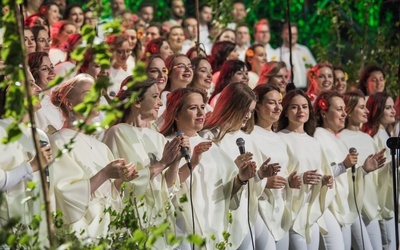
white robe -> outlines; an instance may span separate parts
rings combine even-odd
[[[369,155],[374,154],[379,151],[373,139],[367,134],[361,131],[355,131],[344,129],[339,133],[339,139],[345,144],[348,149],[352,147],[356,148],[359,154],[358,159],[358,165],[361,166]],[[363,206],[362,208],[363,214],[367,216],[370,222],[377,219],[380,213],[380,208],[378,200],[378,189],[377,184],[378,172],[379,170],[370,173],[364,176],[364,187]]]
[[[338,222],[343,227],[350,227],[358,217],[358,213],[355,204],[355,200],[352,179],[352,174],[351,169],[335,177],[334,182],[336,194],[329,207],[330,210]],[[333,167],[344,160],[348,154],[349,150],[339,139],[335,134],[323,128],[317,127],[314,137],[320,142],[324,156],[324,160],[323,164],[325,164],[327,168]],[[359,211],[361,211],[363,205],[364,189],[364,172],[362,167],[356,167],[355,185],[356,189],[356,199]]]
[[[322,186],[322,181],[315,185],[302,184],[300,189],[291,189],[290,201],[293,224],[292,229],[297,233],[301,235],[307,239],[307,242],[310,242],[310,229],[317,220],[319,225],[322,230],[327,230],[323,220],[319,220],[328,207],[334,196],[334,189],[330,189],[326,186]],[[321,146],[317,140],[305,133],[297,133],[284,129],[278,133],[285,142],[289,158],[289,162],[287,170],[289,173],[296,171],[301,177],[303,182],[303,173],[310,170],[317,170],[317,173],[328,175],[332,175],[330,169],[323,168],[323,158]]]
[[[248,217],[248,198],[249,196],[248,187],[250,187],[250,192],[249,221],[252,228],[256,221],[258,214],[258,200],[261,195],[266,184],[266,179],[260,180],[255,177],[250,179],[247,185],[243,186],[241,190],[237,195],[240,199],[240,206],[235,210],[231,210],[232,216],[232,223],[229,230],[230,236],[229,240],[232,244],[232,249],[235,249],[239,247],[245,237],[249,234]],[[236,144],[236,140],[241,137],[245,140],[245,146],[246,152],[250,152],[253,153],[253,161],[256,161],[257,170],[263,162],[261,154],[252,140],[250,135],[240,130],[235,132],[226,134],[223,139],[216,143],[233,161],[240,155],[238,147]],[[218,131],[206,131],[208,130],[200,132],[204,138],[213,139],[216,135]]]
[[[35,112],[35,117],[37,128],[41,129],[47,133],[51,133],[55,132],[52,130],[58,130],[62,128],[64,124],[65,119],[63,117],[61,112],[59,108],[52,104],[51,99],[50,101],[50,96],[45,94],[42,99],[41,102],[42,106],[39,110]]]
[[[276,241],[281,240],[289,230],[292,225],[292,220],[290,210],[290,205],[287,201],[288,195],[290,195],[289,185],[286,185],[286,187],[282,189],[265,189],[259,200],[258,210],[264,222],[267,226],[272,235]],[[264,160],[271,156],[271,163],[279,163],[281,167],[281,171],[277,175],[287,178],[290,174],[287,170],[289,159],[286,149],[286,144],[280,137],[280,136],[272,131],[268,131],[259,126],[255,126],[251,134],[251,136],[255,144],[260,151]]]
[[[385,154],[386,160],[385,166],[380,169],[376,171],[378,175],[377,182],[376,184],[378,188],[378,194],[379,204],[381,208],[381,213],[380,217],[385,220],[389,220],[394,217],[393,187],[392,178],[392,158],[390,154],[390,149],[386,147],[386,142],[389,137],[385,129],[379,128],[378,132],[373,138],[379,150],[380,149],[386,148]]]
[[[192,186],[195,224],[196,225],[195,232],[198,235],[207,239],[206,245],[206,249],[216,249],[215,244],[224,241],[223,235],[223,231],[227,231],[229,226],[229,218],[228,216],[234,179],[238,171],[235,164],[224,151],[223,151],[214,143],[207,152],[203,153],[200,162],[193,171],[193,184]],[[192,217],[190,203],[190,177],[182,185],[177,195],[174,202],[176,206],[184,208],[175,210],[178,212],[177,222],[178,227],[188,234],[192,234]],[[193,150],[195,146],[202,142],[209,141],[197,135],[194,137],[190,137],[190,148]],[[181,203],[180,198],[186,194],[187,201]],[[183,158],[182,163],[183,167],[187,167]],[[215,240],[211,240],[211,235],[215,235]]]
[[[138,200],[138,204],[143,203],[143,206],[138,207],[140,219],[146,214],[146,222],[141,224],[147,227],[157,225],[163,223],[166,219],[171,225],[171,230],[174,231],[175,220],[174,215],[174,211],[171,200],[179,188],[179,178],[177,178],[174,186],[168,189],[165,177],[163,173],[159,174],[150,181],[150,166],[161,160],[163,153],[164,147],[167,141],[163,135],[149,128],[139,128],[124,123],[120,123],[110,128],[106,133],[103,140],[110,148],[116,158],[125,158],[127,164],[131,162],[135,164],[139,173],[139,177],[126,184],[125,192],[125,196]],[[159,240],[154,247],[157,249],[164,249],[168,248],[166,241]],[[169,207],[171,208],[168,210],[164,208]]]
[[[75,143],[72,144],[72,151],[66,152],[54,162],[50,169],[50,190],[54,193],[56,200],[56,209],[62,211],[64,222],[72,227],[76,232],[77,236],[82,238],[89,237],[94,238],[100,236],[106,236],[111,218],[110,213],[104,213],[104,209],[111,207],[119,212],[122,204],[120,194],[110,179],[106,181],[93,193],[91,193],[90,186],[90,179],[114,159],[113,155],[107,146],[94,138],[85,134],[79,133],[75,138]],[[53,155],[57,155],[59,150],[63,150],[65,144],[69,144],[71,139],[75,136],[77,132],[69,129],[62,129],[50,136]],[[84,230],[83,234],[80,233]]]

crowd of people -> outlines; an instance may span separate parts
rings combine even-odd
[[[113,214],[103,212],[108,208],[121,211],[130,199],[134,204],[140,199],[143,204],[136,207],[137,217],[146,221],[143,226],[156,226],[169,221],[168,232],[181,236],[189,236],[194,232],[206,239],[205,249],[216,249],[216,243],[228,241],[227,249],[395,249],[395,226],[392,178],[391,157],[385,142],[390,136],[399,136],[400,101],[385,91],[385,71],[375,64],[362,69],[357,88],[348,86],[346,69],[326,62],[317,62],[308,48],[297,43],[298,31],[296,24],[284,24],[281,33],[283,44],[275,49],[270,46],[270,27],[267,19],[262,18],[252,27],[245,25],[246,5],[236,0],[232,7],[233,22],[224,27],[212,22],[212,6],[201,4],[199,20],[187,15],[183,0],[170,0],[171,19],[161,23],[153,22],[155,10],[153,4],[142,2],[136,14],[127,9],[123,0],[111,0],[112,16],[100,21],[92,11],[77,4],[66,4],[66,0],[29,1],[23,6],[25,51],[29,68],[26,83],[31,86],[31,94],[41,98],[35,106],[35,121],[42,145],[41,153],[49,167],[49,182],[52,211],[61,210],[65,225],[81,239],[107,237]],[[22,136],[16,141],[0,145],[0,189],[4,198],[0,212],[0,225],[5,225],[12,217],[19,216],[22,223],[28,225],[33,214],[39,214],[42,200],[29,200],[21,204],[31,193],[27,189],[29,179],[39,183],[39,168],[30,130],[24,124],[29,118],[25,117],[21,123]],[[103,122],[106,114],[95,109],[85,117],[76,110],[93,87],[97,79],[103,76],[109,77],[110,84],[98,102],[105,107],[113,100],[122,101],[118,109],[122,114],[109,128],[94,135],[88,135],[77,127],[77,121],[84,119],[87,125]],[[80,32],[85,24],[97,30],[93,44],[108,43],[111,55],[109,69],[104,69],[97,63],[95,50],[83,42]],[[3,89],[0,101],[0,138],[6,137],[8,126],[15,120],[4,117],[8,89]],[[166,235],[157,239],[153,249],[191,249],[191,245],[184,240],[181,245],[170,246]],[[133,84],[133,70],[140,60],[144,63],[148,79]],[[112,19],[121,21],[121,34],[109,36],[103,26]],[[82,62],[78,62],[70,55],[79,45],[88,47]],[[58,76],[65,77],[60,85],[49,89],[49,83]],[[287,88],[292,78],[295,89]],[[249,37],[251,27],[254,38]]]

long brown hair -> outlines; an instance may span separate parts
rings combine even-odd
[[[252,102],[257,102],[257,97],[255,93],[251,89],[251,88],[244,84],[237,82],[228,85],[221,93],[218,103],[209,117],[206,118],[204,129],[212,130],[217,128],[220,130],[218,134],[214,140],[218,141],[222,140],[226,133],[234,131],[235,127],[242,123],[247,113]],[[246,133],[250,133],[254,127],[254,117],[252,116],[247,122],[246,126],[242,128]]]
[[[272,91],[276,91],[279,93],[281,93],[279,88],[277,86],[268,84],[259,84],[261,85],[257,85],[253,90],[253,91],[257,96],[258,102],[257,100],[257,105],[261,105],[264,99],[264,96],[268,93]],[[259,118],[257,110],[257,108],[254,113],[254,121],[256,125],[257,123]]]
[[[289,123],[289,120],[286,114],[289,108],[291,102],[293,98],[299,95],[305,98],[307,101],[309,109],[309,117],[308,121],[304,124],[304,130],[308,135],[313,136],[315,132],[316,128],[316,124],[315,117],[310,98],[303,91],[299,89],[295,89],[288,92],[284,97],[282,101],[282,104],[283,110],[278,122],[278,131],[282,130],[288,127]]]
[[[343,99],[345,103],[346,106],[345,110],[347,114],[347,116],[345,122],[345,127],[347,127],[349,123],[349,118],[348,120],[349,115],[353,112],[357,105],[359,100],[361,98],[365,100],[365,95],[360,90],[356,90],[356,91],[347,92],[343,94]]]
[[[168,96],[166,107],[166,111],[170,112],[164,112],[165,116],[164,119],[164,123],[159,132],[165,136],[169,136],[174,134],[178,132],[175,119],[179,114],[184,104],[185,100],[187,96],[193,93],[197,93],[201,95],[205,104],[207,100],[206,93],[202,90],[196,88],[189,87],[185,88],[180,88],[173,91]]]
[[[327,111],[328,110],[332,103],[332,99],[335,97],[343,98],[342,95],[337,92],[333,91],[325,91],[320,94],[315,101],[313,107],[315,115],[316,123],[317,127],[322,127],[323,125],[323,121],[322,112],[323,110]]]

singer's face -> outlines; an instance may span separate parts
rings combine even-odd
[[[396,112],[394,108],[394,102],[392,98],[390,96],[386,101],[384,110],[383,115],[380,120],[380,123],[386,127],[388,125],[395,122],[395,116]]]
[[[203,127],[205,119],[205,104],[202,96],[198,93],[192,93],[185,97],[183,106],[180,112],[176,118],[176,120],[178,131],[182,131],[188,136],[195,136],[197,132],[201,130]]]
[[[325,118],[323,118],[323,127],[335,133],[337,133],[342,129],[344,128],[345,124],[345,119],[347,115],[345,111],[345,104],[342,98],[340,97],[333,97],[331,100],[330,105],[328,109],[323,117],[325,116]]]
[[[366,123],[368,120],[368,116],[369,112],[367,108],[366,107],[366,102],[364,98],[359,98],[358,102],[356,106],[353,111],[349,114],[348,115],[348,119],[350,124],[358,125],[362,123]]]
[[[274,90],[265,94],[261,103],[257,105],[257,110],[258,118],[260,121],[264,121],[269,124],[271,124],[278,121],[279,118],[282,111],[282,104],[281,96],[279,92],[275,90]]]
[[[148,121],[152,121],[156,120],[158,116],[158,112],[159,108],[163,105],[161,100],[159,96],[159,90],[157,86],[157,84],[153,84],[150,88],[148,88],[144,95],[143,99],[140,103],[140,115],[142,120]]]
[[[297,126],[304,125],[309,119],[309,108],[308,102],[306,98],[300,95],[294,96],[290,103],[286,114],[288,118],[289,122],[289,125],[293,125]]]

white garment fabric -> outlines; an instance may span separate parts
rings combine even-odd
[[[261,195],[266,185],[266,180],[261,180],[255,177],[250,179],[248,184],[242,187],[242,191],[240,197],[240,206],[235,210],[231,210],[232,216],[232,223],[230,226],[229,232],[231,236],[230,241],[232,245],[231,249],[235,249],[239,247],[245,237],[249,235],[249,226],[254,227],[258,214],[258,199]],[[221,140],[215,143],[234,161],[240,154],[235,141],[239,138],[243,138],[246,143],[245,147],[247,152],[253,153],[253,160],[256,164],[258,170],[263,162],[261,154],[252,140],[251,136],[240,130],[239,131],[228,133]],[[208,130],[201,131],[200,135],[207,139],[214,139],[219,132],[218,129],[212,131]],[[250,199],[250,204],[248,207],[248,199]]]
[[[54,129],[58,130],[62,128],[65,120],[59,108],[54,105],[53,104],[50,99],[49,95],[45,94],[42,99],[41,102],[42,107],[38,110],[37,110],[35,114],[36,126],[40,129],[47,133],[53,133]]]
[[[64,82],[72,78],[77,74],[77,70],[78,70],[75,64],[74,64],[69,61],[66,61],[58,64],[54,67],[54,71],[57,76],[64,77],[63,82]]]
[[[364,215],[363,218],[364,224],[368,233],[368,236],[373,249],[380,249],[382,246],[382,242],[381,231],[378,218],[372,221],[368,221],[368,220]],[[354,239],[357,240],[359,239]]]
[[[257,85],[259,78],[259,74],[258,76],[255,72],[249,71],[248,74],[249,79],[248,86],[252,89],[254,89]]]
[[[290,209],[290,204],[286,201],[291,192],[286,190],[290,188],[287,184],[286,187],[282,189],[265,189],[259,200],[258,206],[258,210],[263,221],[267,226],[275,241],[279,241],[286,236],[289,230],[292,225],[292,221]],[[272,131],[268,131],[259,126],[255,125],[251,135],[252,139],[262,155],[263,159],[271,158],[270,163],[279,163],[281,167],[281,171],[277,175],[287,178],[290,174],[287,170],[289,159],[286,149],[286,144],[280,137],[280,136]]]
[[[318,240],[312,238],[311,229],[317,221],[322,231],[327,231],[323,219],[320,219],[334,197],[335,192],[335,188],[330,189],[326,186],[322,186],[322,181],[315,185],[302,184],[300,189],[288,189],[291,191],[290,200],[293,225],[290,234],[291,239],[298,241],[297,237],[303,237],[309,244]],[[290,173],[294,171],[303,178],[304,171],[314,170],[323,175],[332,175],[331,170],[323,162],[323,156],[322,149],[318,141],[314,138],[305,133],[297,133],[284,129],[278,133],[285,142],[289,158],[289,162],[287,170]],[[319,242],[319,235],[317,237]]]
[[[210,55],[211,53],[212,48],[213,44],[209,37],[209,30],[207,25],[204,25],[200,24],[199,34],[200,40],[199,38],[201,45],[199,46],[204,49],[207,55]]]
[[[179,188],[179,177],[177,179],[174,187],[168,188],[164,174],[162,173],[150,179],[150,171],[149,167],[161,160],[164,151],[164,147],[167,142],[163,135],[149,128],[139,128],[124,123],[120,123],[110,128],[106,133],[103,140],[109,147],[113,153],[115,157],[125,159],[127,163],[134,163],[139,173],[139,177],[125,184],[125,196],[133,200],[138,198],[138,203],[143,205],[138,205],[139,218],[142,218],[142,225],[156,226],[168,220],[171,225],[171,231],[174,232],[175,219],[174,216],[174,211],[171,200]],[[153,247],[157,249],[168,249],[166,237],[158,239]],[[169,211],[164,208],[170,207]],[[146,217],[145,221],[142,216]]]
[[[182,54],[186,55],[186,54],[191,48],[195,46],[195,41],[193,40],[187,39],[183,41],[181,52]]]
[[[51,62],[53,65],[54,66],[58,64],[66,61],[67,57],[67,52],[65,52],[58,48],[50,48],[49,53],[49,58]]]
[[[206,238],[206,249],[215,249],[216,244],[224,241],[223,232],[228,231],[229,225],[229,215],[228,217],[234,179],[238,171],[236,165],[228,155],[215,144],[213,144],[208,151],[203,153],[200,162],[194,169],[192,175],[193,180],[192,185],[195,224],[196,226],[195,231],[197,235]],[[183,230],[187,234],[191,234],[193,226],[192,221],[192,215],[190,205],[190,200],[185,202],[181,202],[180,198],[185,195],[189,199],[190,195],[190,177],[186,181],[181,184],[181,188],[175,197],[174,202],[178,216],[177,217],[177,226]],[[191,156],[194,148],[198,143],[209,141],[197,135],[189,138],[191,152]],[[183,158],[180,165],[184,168],[187,167],[186,162]],[[211,235],[214,235],[215,240],[211,240]],[[178,209],[179,206],[184,209]],[[233,237],[231,236],[228,241]]]
[[[126,72],[129,74],[133,74],[133,71],[136,65],[135,58],[131,55],[130,55],[127,60],[126,62],[127,66],[127,68]]]
[[[313,56],[310,51],[305,45],[295,44],[292,50],[292,57],[294,77],[294,83],[297,88],[307,88],[307,73],[308,69],[314,66],[316,62]],[[291,67],[289,59],[289,48],[284,45],[278,48],[278,52],[280,60],[285,62],[289,71],[290,71]]]
[[[237,46],[236,52],[238,53],[238,59],[244,62],[245,62],[245,58],[246,52],[249,46],[245,45],[242,46],[244,47]]]
[[[76,233],[77,237],[84,238],[88,237],[93,238],[100,236],[105,237],[108,231],[108,227],[111,220],[110,213],[104,213],[104,209],[111,207],[119,212],[122,204],[120,194],[110,179],[106,181],[95,191],[91,194],[90,179],[114,159],[110,149],[104,144],[92,137],[69,129],[64,128],[50,136],[53,155],[57,155],[58,151],[63,150],[66,144],[69,144],[71,139],[75,137],[75,142],[71,151],[63,153],[62,156],[55,161],[50,169],[50,192],[54,193],[56,200],[56,209],[62,211],[64,222],[72,228]]]
[[[116,69],[112,67],[111,66],[109,73],[110,80],[111,84],[111,86],[109,86],[107,90],[108,94],[111,98],[114,98],[117,93],[119,92],[121,85],[122,81],[130,75],[131,75],[131,73],[122,69]]]
[[[267,62],[276,61],[280,61],[281,59],[278,49],[271,48],[273,47],[268,43],[265,47],[267,59]]]
[[[320,242],[319,231],[319,227],[317,223],[315,223],[309,228],[310,233],[310,237],[311,241],[307,242],[305,238],[299,234],[292,230],[289,231],[289,239],[290,237],[289,245],[289,249],[292,250],[315,250],[319,249]]]

